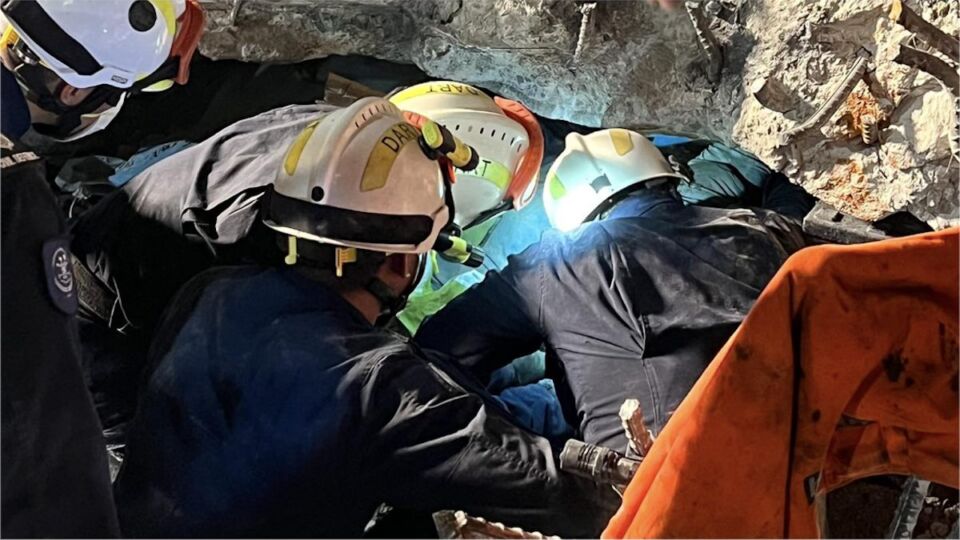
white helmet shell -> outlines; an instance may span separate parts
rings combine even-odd
[[[4,6],[4,14],[18,35],[46,66],[67,83],[79,89],[103,85],[126,88],[160,68],[170,55],[177,30],[177,20],[186,10],[186,0],[14,0],[19,6],[8,4]]]
[[[296,139],[288,150],[276,180],[265,224],[279,232],[319,243],[391,253],[424,253],[432,248],[449,218],[440,163],[426,156],[418,142],[420,131],[406,122],[398,109],[386,99],[369,97],[359,100],[348,107],[328,113],[309,125]]]
[[[529,135],[523,125],[507,116],[488,94],[467,84],[448,81],[435,81],[408,87],[389,99],[402,110],[416,113],[445,126],[451,133],[476,150],[480,158],[479,166],[472,171],[456,170],[456,181],[452,189],[456,212],[454,220],[461,227],[468,227],[482,214],[501,205],[520,163],[530,145]]]
[[[623,129],[604,129],[584,136],[578,133],[567,134],[565,149],[554,162],[548,172],[543,198],[546,214],[553,227],[564,231],[573,230],[594,214],[605,202],[624,190],[648,181],[665,178],[685,179],[682,175],[676,173],[657,148],[644,136],[636,132]]]

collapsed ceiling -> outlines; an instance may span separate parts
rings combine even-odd
[[[638,1],[514,0],[219,0],[203,1],[210,18],[201,51],[210,58],[283,63],[340,54],[357,54],[416,65],[432,76],[468,82],[522,101],[538,114],[593,126],[623,126],[692,134],[735,141],[783,171],[818,196],[859,217],[873,219],[897,209],[906,209],[938,228],[960,223],[957,182],[960,154],[956,147],[956,109],[952,93],[938,80],[924,71],[893,61],[904,43],[944,61],[950,58],[915,38],[913,32],[890,18],[890,0],[711,0],[685,12],[663,12]],[[950,1],[912,2],[917,14],[951,36],[960,30],[957,5]],[[811,117],[857,67],[847,94],[837,96],[839,107],[806,133],[783,144],[783,134]]]

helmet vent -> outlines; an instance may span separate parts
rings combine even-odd
[[[460,129],[460,124],[457,124],[454,129],[455,131],[459,131]]]
[[[496,129],[492,130],[490,135],[492,138],[495,137],[496,130],[494,130]]]
[[[147,0],[136,0],[131,5],[128,12],[128,19],[131,27],[140,32],[145,32],[153,28],[157,20],[157,14],[155,9],[151,3]]]

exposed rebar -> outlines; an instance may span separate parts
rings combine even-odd
[[[779,146],[786,146],[799,136],[811,130],[821,127],[840,107],[856,86],[863,79],[872,53],[862,48],[857,52],[858,58],[841,83],[821,107],[807,120],[780,135],[778,140]]]
[[[581,21],[579,29],[578,36],[573,56],[572,64],[572,68],[576,69],[579,65],[582,56],[587,35],[592,18],[592,14],[596,7],[597,2],[585,2],[578,7],[581,14]]]
[[[706,16],[700,4],[696,2],[686,2],[685,7],[695,29],[698,40],[705,55],[708,61],[707,77],[710,82],[715,83],[719,82],[723,66],[723,52],[721,47],[713,34]]]
[[[911,9],[901,0],[892,0],[891,9],[889,15],[890,19],[912,32],[930,46],[949,57],[956,63],[960,64],[960,40],[944,32],[924,19]]]
[[[941,81],[945,86],[951,90],[954,96],[960,96],[960,77],[956,69],[943,60],[935,56],[903,44],[901,44],[898,52],[893,60],[898,63],[919,69],[931,75]]]
[[[229,16],[230,26],[235,27],[238,16],[243,0],[233,0],[233,2]]]

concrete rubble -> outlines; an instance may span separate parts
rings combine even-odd
[[[204,0],[210,26],[200,50],[207,56],[262,62],[293,62],[335,54],[359,54],[416,65],[432,76],[462,80],[523,101],[539,114],[592,126],[655,128],[734,141],[764,158],[829,202],[863,219],[873,219],[897,209],[908,209],[937,228],[960,223],[957,186],[960,161],[957,145],[955,99],[942,83],[925,72],[893,62],[902,43],[946,59],[889,17],[891,0],[709,0],[695,8],[710,20],[711,36],[699,36],[686,13],[657,11],[641,1],[505,0]],[[854,65],[862,48],[868,53],[867,76],[824,123],[793,144],[780,147],[777,136],[802,123],[825,102]],[[960,28],[957,3],[945,0],[913,0],[907,4],[944,33],[955,36]],[[716,83],[710,80],[718,65],[705,48],[705,38],[722,46],[722,70]]]

